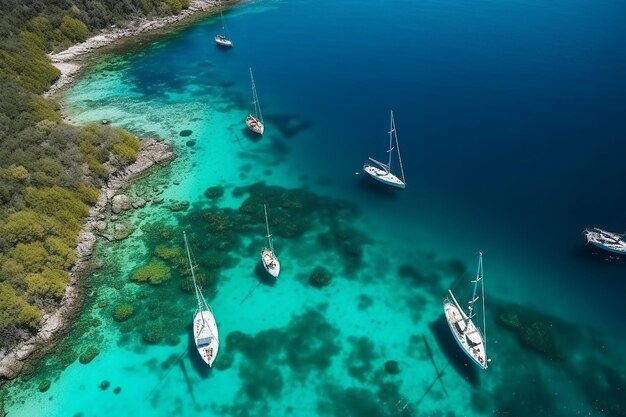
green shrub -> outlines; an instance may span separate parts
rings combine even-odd
[[[70,16],[65,15],[62,20],[59,28],[60,30],[66,38],[74,42],[80,42],[86,39],[89,35],[89,31],[85,24],[81,21]]]
[[[12,326],[21,327],[26,327],[32,329],[37,329],[41,321],[42,315],[39,309],[27,303],[23,298],[18,295],[13,288],[0,282],[0,327],[8,327]]]
[[[28,293],[35,296],[47,296],[59,300],[63,297],[68,280],[68,273],[62,270],[56,270],[46,269],[40,273],[32,274],[28,274],[25,279]]]
[[[116,129],[117,138],[118,138],[117,142],[113,146],[113,152],[128,162],[134,162],[137,158],[140,145],[139,141],[136,137],[129,133],[125,131],[120,129]]]

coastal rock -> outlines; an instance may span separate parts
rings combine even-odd
[[[95,236],[91,231],[82,230],[79,235],[76,250],[76,254],[77,260],[82,261],[90,258],[92,254],[96,240]]]
[[[113,213],[118,214],[123,211],[128,210],[132,208],[132,204],[130,198],[123,194],[118,194],[113,197],[111,201],[111,205]]]
[[[106,230],[107,224],[106,226],[106,222],[102,221],[96,221],[98,222],[94,222],[93,227],[94,230],[102,232],[102,231]]]
[[[23,364],[16,356],[14,352],[6,355],[0,362],[0,378],[8,380],[11,380],[17,377],[23,366]]]
[[[116,223],[114,226],[113,236],[113,240],[122,240],[128,237],[133,232],[133,228],[131,224],[129,223]]]
[[[132,207],[136,209],[145,206],[147,202],[146,201],[144,198],[140,198],[138,199],[132,203]]]

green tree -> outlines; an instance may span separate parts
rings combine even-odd
[[[81,21],[70,16],[67,15],[62,18],[61,24],[59,28],[64,35],[70,40],[74,42],[81,42],[85,40],[89,35],[89,31],[86,25]]]
[[[9,327],[11,326],[26,327],[33,329],[37,329],[41,321],[41,311],[35,307],[29,304],[21,297],[16,293],[14,289],[7,285],[0,283],[0,327]]]

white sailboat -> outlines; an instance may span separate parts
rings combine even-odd
[[[363,166],[363,170],[374,179],[384,184],[401,189],[405,189],[406,184],[403,169],[396,130],[395,122],[393,114],[391,110],[389,138],[388,161],[386,164],[369,157],[369,161],[366,161]],[[391,172],[392,157],[392,153],[394,149],[394,140],[400,169],[401,179],[396,175]]]
[[[486,333],[484,299],[483,270],[482,252],[480,252],[476,280],[472,281],[474,284],[473,294],[471,299],[468,304],[468,314],[465,313],[459,304],[451,290],[449,292],[451,299],[444,300],[444,311],[446,320],[454,337],[458,344],[469,357],[479,366],[483,369],[487,369],[488,363],[492,360],[487,357],[486,348]],[[475,302],[482,297],[483,334],[473,321],[476,314],[474,310]],[[477,290],[479,283],[481,287],[481,297],[477,296]]]
[[[249,114],[246,119],[246,124],[251,131],[260,135],[263,135],[264,131],[264,125],[259,102],[254,81],[251,68],[250,69],[250,75],[252,88],[254,108],[254,115]]]
[[[622,234],[611,232],[595,227],[591,229],[587,229],[582,233],[585,235],[587,242],[597,247],[612,253],[622,255],[626,255],[626,233]]]
[[[197,300],[197,309],[194,315],[193,326],[193,334],[194,340],[197,350],[203,361],[211,367],[218,353],[219,347],[219,338],[217,324],[212,311],[210,307],[204,298],[197,284],[194,271],[196,267],[193,263],[185,231],[184,234],[184,240],[195,292]]]
[[[274,251],[272,238],[270,233],[268,220],[266,206],[264,203],[265,218],[267,231],[268,245],[270,247],[265,247],[261,252],[261,259],[264,267],[269,274],[277,279],[280,272],[280,263]]]
[[[220,17],[221,19],[222,27],[222,31],[215,36],[215,41],[218,46],[228,47],[229,48],[233,47],[233,45],[232,41],[228,38],[225,26],[225,23],[222,11],[221,2],[219,2]]]

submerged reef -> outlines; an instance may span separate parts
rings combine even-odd
[[[320,288],[324,287],[330,284],[331,276],[330,271],[326,268],[321,266],[317,266],[312,272],[309,277],[309,282],[313,287]]]
[[[292,378],[304,383],[310,378],[322,375],[331,366],[333,359],[341,350],[338,339],[339,331],[328,322],[322,312],[325,306],[321,306],[314,310],[308,310],[299,315],[294,315],[286,327],[261,331],[255,335],[248,335],[238,331],[230,332],[226,338],[226,352],[240,354],[242,359],[239,363],[239,373],[242,383],[241,392],[236,403],[231,406],[228,412],[234,413],[238,410],[247,409],[250,415],[265,415],[262,410],[270,409],[268,402],[282,395],[288,378]],[[250,409],[259,411],[250,413]]]
[[[529,308],[515,304],[497,304],[496,311],[496,323],[502,327],[511,331],[516,335],[518,341],[525,347],[535,352],[552,361],[561,361],[565,346],[559,346],[555,336],[558,332],[562,335],[570,333],[564,324],[560,323],[549,317]],[[561,324],[561,329],[554,329]]]

